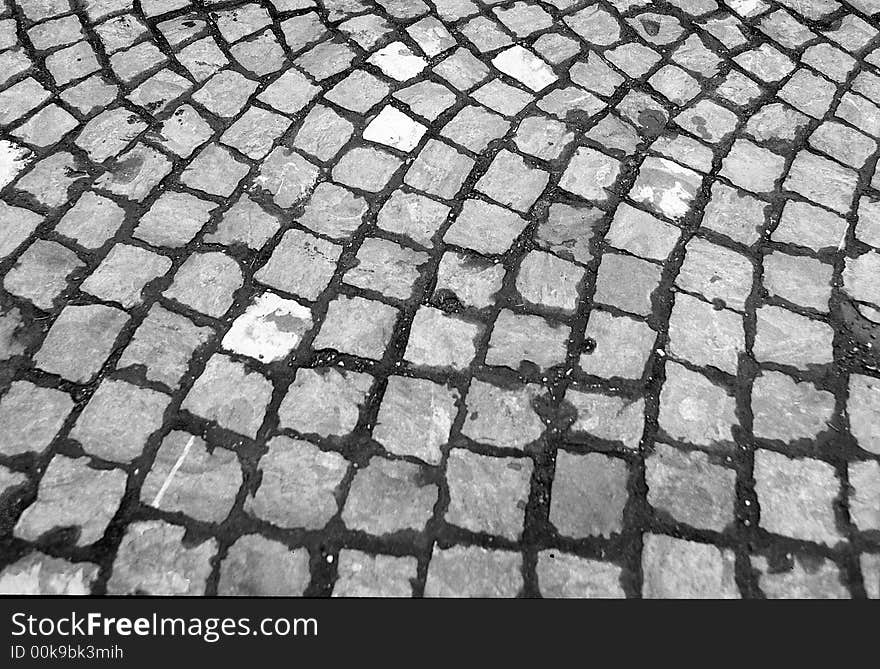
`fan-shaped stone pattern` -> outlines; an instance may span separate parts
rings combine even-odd
[[[880,394],[875,351],[880,339],[880,179],[875,168],[880,132],[880,51],[876,1],[766,2],[502,0],[246,0],[207,5],[186,0],[71,4],[63,1],[13,0],[0,14],[0,267],[0,502],[22,554],[0,572],[0,588],[13,593],[438,595],[711,597],[880,596],[876,548]],[[333,569],[319,568],[315,546],[331,546]],[[742,528],[761,528],[761,545],[748,542]],[[102,547],[102,569],[88,560],[95,542]],[[734,554],[753,569],[733,573]]]

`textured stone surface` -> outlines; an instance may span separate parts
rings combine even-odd
[[[856,174],[852,171],[811,152],[803,151],[797,155],[783,187],[796,192],[811,200],[844,214],[848,209],[856,184]]]
[[[195,236],[208,220],[212,210],[216,208],[212,203],[193,196],[187,193],[167,192],[161,195],[138,222],[134,235],[138,238],[154,246],[177,247],[183,246]]]
[[[580,147],[575,153],[560,181],[560,187],[574,194],[590,200],[602,201],[607,199],[607,189],[613,185],[619,173],[619,162],[612,158],[598,151],[585,147]]]
[[[578,286],[583,276],[583,271],[574,264],[547,253],[536,251],[528,254],[521,263],[516,285],[520,294],[525,300],[534,304],[571,313],[575,310],[578,300]]]
[[[834,412],[834,398],[831,393],[817,389],[808,383],[797,383],[786,375],[771,371],[766,371],[754,381],[752,393],[753,428],[755,435],[762,438],[786,441],[794,441],[798,439],[811,439],[828,429]]]
[[[350,297],[340,296],[330,304],[322,327],[313,343],[315,349],[329,348],[352,355],[378,360],[382,358],[392,334],[398,313],[397,309],[380,302],[359,297]]]
[[[437,281],[434,294],[438,298],[451,294],[465,305],[480,309],[493,305],[495,296],[501,288],[504,275],[504,268],[480,257],[451,251],[444,254],[437,271]]]
[[[313,187],[317,178],[318,168],[305,158],[296,152],[286,147],[277,147],[266,157],[261,166],[259,175],[254,182],[255,186],[263,189],[272,194],[274,202],[280,207],[290,207],[300,202],[303,198]]]
[[[165,410],[170,399],[160,392],[138,387],[123,381],[104,379],[93,394],[70,433],[70,437],[79,442],[87,453],[112,461],[127,462],[139,456],[151,434],[161,427]]]
[[[615,565],[590,559],[581,558],[561,552],[546,550],[539,553],[536,571],[541,595],[545,598],[600,598],[607,599],[624,597],[624,592],[620,584],[621,568]]]
[[[521,390],[507,390],[476,379],[471,384],[466,400],[467,414],[461,432],[475,441],[501,447],[521,448],[536,439],[542,434],[544,427],[533,406],[539,394],[537,387],[529,386]]]
[[[538,316],[519,315],[504,309],[496,319],[486,356],[486,363],[490,365],[502,365],[515,369],[523,362],[529,362],[544,368],[561,363],[564,359],[565,352],[566,328],[555,323],[551,323]]]
[[[834,505],[839,495],[839,484],[832,466],[818,460],[810,459],[794,459],[766,450],[759,450],[755,457],[755,488],[761,510],[761,526],[769,531],[788,536],[833,545],[842,539],[835,522]]]
[[[82,290],[108,302],[117,302],[128,309],[140,302],[143,289],[152,281],[166,273],[171,267],[171,261],[165,257],[134,246],[119,244],[114,247],[101,264],[81,285]]]
[[[640,202],[672,220],[679,220],[688,214],[697,191],[702,181],[698,173],[666,159],[650,157],[642,163],[636,180],[629,195],[636,201]]]
[[[417,312],[412,323],[409,340],[404,358],[417,365],[440,367],[466,368],[475,355],[476,340],[481,331],[480,326],[445,314],[440,310],[430,307],[422,307]]]
[[[335,492],[347,468],[346,460],[336,453],[324,452],[308,442],[277,436],[268,445],[270,451],[259,460],[260,483],[256,491],[247,497],[244,508],[257,517],[280,527],[292,528],[321,529],[338,510]]]
[[[372,436],[389,451],[397,455],[416,457],[429,464],[438,464],[442,456],[440,447],[448,441],[449,433],[456,411],[455,405],[458,400],[458,393],[454,390],[427,380],[394,376],[389,379]]]
[[[684,293],[678,293],[675,297],[675,302],[669,321],[669,341],[668,350],[671,356],[685,360],[700,366],[713,366],[731,374],[736,374],[738,365],[739,354],[745,350],[745,336],[742,318],[734,312],[726,309],[716,309],[710,304]]]
[[[205,419],[216,421],[220,426],[254,438],[263,420],[265,411],[271,395],[271,383],[258,373],[249,371],[242,363],[236,362],[221,354],[215,354],[208,362],[204,370],[185,398],[181,407]]]
[[[492,551],[478,547],[455,546],[444,550],[435,547],[431,560],[425,586],[425,597],[515,597],[522,586],[522,578],[520,573],[521,555],[507,551]]]
[[[74,405],[70,397],[61,391],[40,387],[26,381],[15,381],[0,400],[0,431],[5,435],[0,450],[3,455],[10,456],[28,452],[40,453],[46,450],[61,427]]]
[[[421,269],[427,263],[429,258],[426,254],[409,249],[385,240],[374,238],[366,238],[361,246],[356,257],[357,265],[346,273],[344,281],[350,285],[380,292],[389,297],[405,300],[412,294],[416,282],[420,278]]]
[[[207,327],[198,327],[186,318],[165,309],[158,305],[154,305],[147,314],[117,363],[119,369],[130,365],[144,367],[145,378],[163,383],[171,388],[175,388],[186,370],[193,353],[211,338],[213,331]]]
[[[864,578],[864,584],[867,595],[871,599],[880,599],[880,554],[863,553],[860,557],[860,563]]]
[[[678,364],[669,362],[666,366],[666,380],[660,395],[660,406],[659,423],[662,430],[674,439],[702,446],[711,446],[725,444],[732,441],[732,429],[737,423],[735,412],[735,401],[724,389],[712,383],[709,379]]]
[[[565,400],[567,407],[573,410],[574,420],[571,429],[573,433],[583,432],[590,436],[605,440],[622,443],[626,448],[635,449],[640,441],[644,426],[644,402],[616,396],[581,392],[570,388],[566,393]]]
[[[658,443],[652,455],[646,459],[646,480],[648,487],[648,502],[659,512],[667,513],[676,520],[698,528],[714,530],[720,532],[734,520],[736,472],[711,461],[707,454],[696,451],[689,452]]]
[[[550,176],[547,172],[529,166],[522,157],[505,150],[498,153],[486,172],[476,184],[476,189],[499,203],[521,212],[527,211],[537,199],[546,186]]]
[[[452,449],[446,463],[450,500],[445,516],[447,522],[463,527],[474,532],[483,532],[512,539],[518,539],[522,531],[525,507],[528,499],[529,483],[533,465],[530,459],[518,458],[496,458],[484,456],[461,449]]]
[[[851,463],[849,467],[849,482],[853,490],[850,501],[850,511],[854,524],[861,530],[880,530],[880,464],[874,461]]]
[[[212,203],[187,193],[165,192],[152,205],[149,210],[139,220],[134,234],[137,238],[155,246],[179,247],[190,241],[206,223],[212,210],[216,208]]]
[[[822,558],[817,561],[813,558],[801,560],[795,557],[787,567],[780,568],[770,564],[766,558],[759,556],[751,558],[752,567],[759,572],[759,586],[766,597],[773,599],[847,599],[849,596],[841,581],[840,569],[832,562]]]
[[[633,207],[625,203],[621,203],[616,211],[610,228],[605,239],[616,248],[628,251],[643,258],[663,261],[669,256],[679,236],[678,230],[673,226],[662,221],[648,213]]]
[[[141,489],[141,502],[159,509],[182,512],[189,516],[202,521],[219,523],[228,515],[242,481],[242,476],[238,460],[233,452],[219,447],[209,450],[203,440],[186,432],[174,431],[164,438]]]
[[[0,18],[0,528],[11,536],[0,584],[14,592],[319,596],[520,595],[526,597],[880,597],[877,502],[880,408],[876,354],[880,329],[880,105],[879,0],[766,3],[761,0],[553,1],[293,0],[192,3],[185,0],[12,0]]]
[[[373,382],[372,378],[366,374],[328,368],[300,369],[279,408],[279,422],[281,427],[290,427],[302,433],[316,433],[322,436],[336,435],[341,436],[351,432],[357,424],[361,407],[365,404],[366,395]]]
[[[635,314],[645,316],[652,311],[652,295],[660,280],[661,269],[658,265],[630,256],[606,252],[602,259],[596,280],[594,297],[595,301]]]
[[[751,289],[753,268],[748,258],[723,246],[695,237],[687,244],[685,258],[675,284],[686,291],[698,293],[710,301],[721,300],[721,304],[732,309],[740,310],[744,308],[746,299]]]
[[[852,434],[861,448],[875,454],[880,454],[880,430],[878,420],[880,416],[880,381],[873,377],[858,374],[854,374],[850,377],[849,386],[849,398],[847,404],[847,410]]]
[[[513,242],[526,226],[526,221],[511,211],[496,205],[480,200],[465,200],[463,208],[444,236],[444,241],[485,254],[503,253],[508,250]]]
[[[31,245],[18,259],[17,263],[9,270],[3,281],[3,286],[9,293],[28,300],[39,308],[46,310],[52,309],[54,302],[66,288],[68,276],[83,266],[75,253],[58,243],[39,240]]]
[[[407,185],[432,195],[445,198],[452,198],[458,191],[473,166],[473,160],[457,151],[449,145],[437,140],[429,140],[425,145],[407,172],[404,181]]]
[[[422,246],[431,246],[431,238],[441,226],[449,211],[449,207],[437,201],[415,193],[409,193],[397,190],[388,198],[377,216],[377,223],[380,228],[389,232],[401,234]]]
[[[585,336],[590,345],[580,357],[580,367],[585,373],[605,377],[640,378],[644,372],[656,335],[646,323],[624,316],[614,316],[606,312],[594,309],[590,314]]]
[[[270,362],[282,359],[295,349],[304,335],[313,325],[311,313],[307,308],[293,300],[285,300],[272,293],[267,292],[255,298],[242,315],[235,320],[223,339],[222,344],[226,349],[242,355],[246,355],[264,362]]]
[[[216,540],[210,539],[193,546],[182,544],[185,532],[183,527],[168,524],[162,521],[146,521],[131,524],[122,540],[107,587],[108,594],[123,595],[163,595],[192,596],[204,594],[206,582],[211,570],[210,560],[216,552]]]
[[[577,455],[559,450],[556,461],[556,470],[551,496],[550,521],[562,535],[577,538],[592,536],[609,536],[622,530],[623,510],[627,500],[627,468],[624,461],[597,454]]]
[[[341,516],[347,527],[376,535],[381,535],[407,529],[422,530],[431,516],[438,496],[437,486],[425,482],[420,466],[401,461],[392,461],[381,458],[373,458],[364,469],[357,471]]]
[[[23,512],[15,527],[15,535],[24,539],[35,540],[50,531],[73,528],[75,545],[84,546],[93,543],[102,537],[111,519],[116,512],[125,490],[126,475],[121,470],[93,469],[86,458],[71,459],[62,455],[56,455],[50,462],[40,482],[36,501]]]
[[[35,364],[43,370],[74,382],[87,382],[97,374],[111,352],[118,334],[128,319],[126,313],[118,309],[101,305],[66,306],[52,325],[40,349],[34,357]]]
[[[342,550],[339,557],[338,575],[333,591],[333,597],[411,597],[413,593],[413,582],[416,578],[417,562],[414,557],[395,557],[384,555],[372,555],[354,550]]]
[[[313,301],[329,283],[342,249],[337,245],[294,228],[286,232],[266,264],[254,274],[254,278],[258,281],[275,288]]]
[[[753,349],[756,358],[760,361],[766,361],[789,365],[803,369],[816,365],[830,364],[833,360],[832,343],[834,332],[826,323],[810,319],[779,307],[765,306],[757,310],[757,332]]]
[[[704,544],[649,533],[643,539],[642,567],[644,576],[643,596],[647,598],[659,598],[730,599],[739,597],[734,578],[734,557],[731,551]]]
[[[170,287],[165,293],[167,297],[188,306],[205,315],[216,317],[222,316],[233,303],[233,293],[243,284],[240,269],[236,262],[223,253],[212,252],[201,254],[195,254],[189,257],[178,270]]]
[[[230,548],[221,566],[217,594],[223,596],[246,596],[250,597],[265,596],[301,596],[308,585],[310,578],[308,552],[302,548],[292,550],[280,543],[267,539],[255,534],[240,537]]]
[[[764,285],[771,294],[787,300],[798,306],[816,309],[821,312],[827,312],[831,291],[832,267],[814,259],[775,252],[764,257]]]
[[[88,562],[71,562],[34,552],[3,569],[0,573],[0,593],[7,595],[34,595],[57,596],[89,595],[98,573],[98,566]]]

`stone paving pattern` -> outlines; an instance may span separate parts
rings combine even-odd
[[[876,173],[880,122],[880,0],[563,0],[499,2],[478,0],[3,0],[0,29],[0,588],[3,592],[354,596],[735,597],[880,597],[880,172]]]

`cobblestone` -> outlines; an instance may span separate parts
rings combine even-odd
[[[409,529],[421,531],[431,516],[438,494],[437,486],[425,483],[419,466],[408,462],[387,460],[383,458],[373,458],[367,467],[357,473],[351,487],[342,518],[347,527],[379,536],[401,530]]]
[[[138,387],[123,381],[103,379],[70,432],[70,437],[79,442],[87,453],[107,460],[126,462],[138,457],[141,453],[149,436],[161,426],[165,409],[169,401],[168,397],[156,391]],[[118,421],[118,414],[130,411],[129,419],[123,422]]]
[[[388,450],[395,455],[416,457],[429,464],[439,464],[442,457],[441,446],[448,442],[450,430],[454,419],[455,405],[459,397],[456,391],[427,380],[401,377],[390,377],[372,436]]]
[[[730,599],[739,597],[734,579],[734,557],[731,551],[706,544],[652,534],[644,537],[642,564],[645,582],[643,593],[647,598],[691,598]]]
[[[626,595],[620,584],[621,569],[615,565],[553,551],[542,551],[539,555],[536,570],[541,594],[545,598],[622,598]]]
[[[0,18],[0,517],[8,534],[0,544],[0,591],[18,594],[189,594],[214,596],[880,597],[880,395],[877,349],[880,330],[880,27],[877,2],[546,1],[246,0],[224,3],[12,0]]]
[[[303,594],[310,581],[308,552],[302,548],[291,550],[286,546],[275,541],[268,540],[255,534],[241,536],[230,548],[221,566],[218,595],[225,596],[299,596]]]
[[[53,558],[44,554],[35,552],[6,567],[0,574],[0,593],[7,595],[43,595],[58,596],[89,595],[98,574],[98,566],[90,563],[72,563],[62,559]]]
[[[773,599],[848,599],[848,593],[842,585],[838,567],[828,560],[820,559],[817,564],[812,560],[799,560],[795,557],[788,569],[780,569],[770,565],[766,558],[760,556],[751,558],[751,564],[759,573],[759,586],[766,597]]]
[[[425,586],[425,597],[515,597],[522,587],[522,579],[520,571],[521,555],[507,551],[493,551],[478,547],[458,546],[443,550],[435,548],[430,564]]]
[[[49,388],[42,388],[26,381],[15,381],[0,401],[0,428],[6,436],[1,451],[3,455],[10,456],[28,452],[44,452],[58,432],[74,405],[70,397],[65,393]]]
[[[413,582],[416,578],[417,562],[414,557],[395,557],[384,555],[371,555],[359,551],[346,549],[340,552],[338,574],[333,590],[333,597],[413,597]]]
[[[268,444],[269,452],[261,458],[259,465],[260,479],[259,488],[246,499],[245,509],[257,517],[280,527],[303,527],[309,529],[321,529],[337,511],[337,502],[335,492],[345,473],[346,460],[337,453],[321,451],[309,442],[282,437],[276,437]]]
[[[659,512],[667,513],[677,521],[699,528],[722,532],[734,519],[736,472],[713,462],[707,454],[696,451],[683,451],[658,442],[653,454],[646,459],[646,480],[648,487],[648,501]]]
[[[833,505],[838,496],[838,486],[833,468],[824,462],[811,459],[793,459],[770,451],[758,450],[755,460],[755,489],[761,509],[761,526],[769,531],[784,535],[833,545],[842,538],[836,527]],[[803,503],[791,496],[796,491]]]
[[[58,454],[50,462],[40,483],[37,502],[26,509],[15,526],[15,535],[30,540],[36,540],[51,531],[73,528],[71,540],[75,545],[82,546],[93,543],[101,538],[118,507],[125,489],[125,474],[119,470],[93,469],[85,458],[72,459]]]
[[[185,317],[165,309],[156,303],[150,310],[119,359],[117,365],[120,369],[130,366],[142,366],[147,379],[160,382],[171,388],[176,388],[187,369],[191,357],[196,349],[210,340],[213,332],[209,327],[198,327]]]
[[[141,501],[155,508],[184,513],[200,521],[219,523],[227,516],[234,502],[242,481],[242,477],[237,458],[233,452],[218,447],[209,452],[203,440],[185,432],[176,431],[171,433],[163,440],[141,490]]]
[[[208,361],[203,371],[185,398],[181,407],[203,418],[216,421],[221,426],[234,431],[254,437],[264,417],[265,408],[271,395],[271,384],[257,372],[249,371],[244,364],[237,362],[222,354],[215,354]]]
[[[446,515],[447,522],[463,527],[474,532],[483,532],[512,539],[518,539],[522,532],[525,506],[528,498],[529,482],[533,466],[531,460],[512,458],[494,458],[468,452],[462,449],[453,449],[449,455],[447,462],[447,479],[449,488],[450,500]]]
[[[85,382],[93,379],[112,351],[117,336],[128,319],[126,313],[113,307],[101,305],[66,306],[54,322],[34,360],[38,368],[75,382]],[[74,356],[70,355],[71,350],[78,353]]]
[[[157,594],[194,596],[204,594],[206,582],[210,572],[210,560],[216,552],[216,540],[210,539],[190,548],[182,544],[185,528],[160,521],[145,521],[131,524],[121,542],[118,554],[113,564],[113,571],[107,583],[107,593],[117,595],[142,595]]]
[[[609,536],[622,530],[623,508],[627,499],[626,487],[627,471],[625,462],[599,454],[575,455],[560,450],[557,458],[549,519],[562,535],[578,538],[590,536]]]

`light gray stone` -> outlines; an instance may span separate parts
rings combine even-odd
[[[840,485],[835,470],[831,465],[815,459],[793,458],[760,448],[756,453],[754,474],[755,488],[760,508],[760,526],[768,531],[785,536],[833,546],[844,539],[836,526],[834,507],[840,491]]]
[[[29,452],[42,453],[47,449],[75,405],[68,394],[49,388],[43,388],[26,381],[14,381],[0,400],[0,431],[4,436],[0,448],[0,452],[7,457]]]
[[[428,597],[453,597],[510,598],[516,596],[523,586],[521,571],[522,557],[518,553],[500,550],[489,550],[479,547],[456,546],[446,549],[435,547],[429,564],[424,594]]]
[[[233,505],[242,481],[241,469],[235,453],[218,446],[209,451],[204,440],[186,432],[173,431],[163,440],[141,488],[140,497],[143,503],[158,509],[174,512],[181,512],[194,519],[205,522],[220,523],[226,518]]]
[[[40,481],[36,501],[24,510],[15,527],[15,536],[31,541],[36,541],[44,534],[53,530],[72,527],[76,533],[73,543],[78,546],[90,545],[101,538],[120,504],[125,491],[126,474],[118,469],[91,469],[86,458],[72,459],[62,455],[56,455],[50,462]]]
[[[644,582],[642,595],[647,598],[676,599],[737,599],[739,595],[735,580],[733,552],[728,549],[720,549],[710,545],[648,533],[643,539],[642,566]]]
[[[438,489],[435,484],[426,482],[421,466],[403,461],[394,461],[379,457],[373,457],[365,468],[358,470],[352,482],[344,509],[341,515],[346,527],[379,536],[403,530],[422,531],[431,517],[438,497]]]
[[[180,407],[204,419],[215,421],[222,427],[254,438],[263,421],[266,408],[272,395],[272,383],[258,373],[249,371],[244,364],[231,360],[227,355],[215,354],[208,361],[202,374],[198,377]]]
[[[266,597],[295,597],[302,596],[310,581],[309,554],[305,548],[290,549],[279,542],[266,539],[257,534],[249,534],[241,537],[231,546],[221,565],[217,593],[221,596]]]
[[[186,528],[156,520],[132,523],[128,527],[120,545],[107,586],[107,593],[113,595],[157,595],[196,596],[204,594],[207,580],[211,572],[211,559],[217,551],[216,539],[209,539],[192,546],[182,544]]]
[[[390,452],[400,456],[411,456],[433,465],[439,464],[442,458],[441,447],[448,441],[459,398],[457,391],[427,380],[393,376],[388,381],[373,432],[373,438]]]
[[[366,403],[366,395],[374,380],[368,374],[329,368],[297,369],[296,376],[278,410],[280,427],[295,429],[303,434],[316,433],[323,437],[342,436],[351,432],[357,424],[360,410]]]
[[[677,521],[699,528],[721,532],[734,521],[736,472],[711,461],[707,454],[697,451],[686,451],[674,448],[658,442],[652,454],[646,459],[646,481],[648,488],[648,502],[657,510],[668,514]]]
[[[244,510],[261,519],[283,528],[302,528],[314,530],[322,528],[338,512],[337,491],[348,468],[348,462],[342,456],[336,453],[322,451],[310,443],[281,436],[273,438],[268,444],[269,450],[258,462],[260,482],[255,492],[249,494],[245,501]]]
[[[591,559],[583,558],[553,550],[542,550],[538,555],[536,571],[540,593],[545,599],[570,598],[577,599],[590,598],[611,599],[623,598],[625,594],[620,584],[621,568],[613,564]]]

